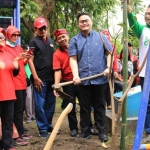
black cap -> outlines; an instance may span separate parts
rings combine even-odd
[[[131,42],[128,42],[128,46],[133,46]]]

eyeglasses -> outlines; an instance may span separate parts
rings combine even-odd
[[[150,12],[146,12],[145,15],[146,17],[146,15],[150,15]]]
[[[91,20],[87,19],[85,20],[80,20],[79,23],[83,24],[86,23],[87,23]]]
[[[47,30],[47,27],[45,26],[42,27],[37,29],[40,31]]]
[[[19,37],[22,35],[20,34],[12,34],[12,36],[17,37],[15,36]]]
[[[0,35],[0,39],[2,40],[5,40],[5,36]]]

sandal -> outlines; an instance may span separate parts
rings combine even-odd
[[[25,146],[29,143],[24,140],[25,139],[18,138],[15,140],[15,143],[18,145]]]

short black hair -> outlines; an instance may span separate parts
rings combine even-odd
[[[77,17],[78,22],[79,20],[79,18],[84,15],[86,15],[90,17],[92,19],[89,13],[85,12],[82,12],[78,14]]]
[[[134,45],[130,42],[128,42],[128,46],[132,46]]]

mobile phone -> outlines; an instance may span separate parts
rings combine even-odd
[[[28,52],[26,53],[31,54],[33,54],[33,52],[35,48],[36,47],[30,47]]]

